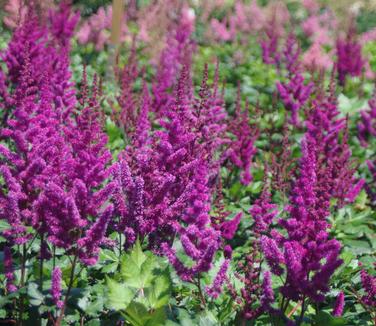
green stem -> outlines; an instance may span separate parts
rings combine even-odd
[[[39,287],[40,291],[43,291],[43,264],[44,262],[42,250],[41,251],[40,255],[39,268]],[[44,242],[44,234],[42,234],[41,237],[41,249],[43,248]]]
[[[20,288],[22,288],[25,284],[25,278],[26,272],[25,274],[26,266],[26,261],[27,251],[26,244],[23,244],[22,247],[21,267],[21,273]],[[21,293],[20,299],[20,303],[19,318],[17,324],[17,325],[22,326],[23,324],[24,301],[24,298],[22,294]]]
[[[206,305],[206,301],[202,291],[200,275],[198,275],[197,282],[198,291],[200,300],[203,306],[205,307]]]

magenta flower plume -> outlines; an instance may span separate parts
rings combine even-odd
[[[178,79],[179,73],[183,66],[189,66],[191,61],[191,57],[193,49],[193,44],[191,40],[191,34],[192,30],[185,28],[184,22],[180,24],[176,25],[168,35],[166,45],[160,56],[156,77],[152,87],[154,96],[153,106],[153,110],[158,113],[168,109],[174,103],[174,97],[171,92],[174,88]]]
[[[4,246],[4,270],[6,281],[6,288],[9,293],[11,293],[17,291],[17,287],[14,284],[15,277],[14,274],[12,257],[12,253],[10,248],[6,246],[5,248]]]
[[[332,314],[333,316],[338,317],[342,316],[345,304],[344,298],[344,294],[342,290],[338,295],[336,299]]]
[[[360,112],[360,121],[357,126],[358,128],[358,137],[363,147],[367,147],[369,139],[376,138],[376,87],[371,98],[368,102],[369,110],[364,110]]]
[[[50,29],[51,33],[55,39],[59,42],[62,47],[66,47],[69,46],[70,41],[74,33],[75,28],[80,18],[80,14],[78,11],[74,13],[72,12],[70,2],[69,0],[63,0],[60,4],[58,9],[55,11],[51,10],[49,11]]]
[[[262,59],[265,64],[273,64],[278,67],[280,63],[281,55],[278,48],[280,39],[282,35],[277,27],[277,20],[274,14],[272,20],[266,25],[265,32],[263,39],[261,39],[260,44],[262,51]]]
[[[274,294],[272,287],[271,274],[269,271],[265,271],[262,286],[262,295],[260,299],[261,304],[264,310],[267,311],[271,309],[270,307],[273,302],[275,301]]]
[[[237,213],[232,220],[228,220],[221,223],[220,228],[222,237],[228,240],[231,240],[234,236],[237,230],[237,229],[242,217],[242,213]]]
[[[214,255],[219,248],[220,244],[220,233],[213,228],[208,224],[210,220],[209,215],[210,205],[207,184],[207,169],[204,163],[199,162],[195,169],[196,172],[192,181],[188,186],[189,190],[186,194],[187,198],[187,206],[183,213],[181,220],[189,226],[185,227],[179,223],[174,223],[174,227],[180,236],[181,241],[185,254],[193,260],[194,264],[192,267],[188,267],[183,264],[176,255],[176,251],[168,246],[165,242],[162,245],[163,251],[167,253],[167,257],[176,270],[179,276],[186,281],[193,281],[194,277],[199,273],[208,271],[212,266]]]
[[[327,218],[330,214],[329,207],[331,195],[330,190],[326,185],[324,179],[318,178],[319,166],[317,160],[317,148],[315,140],[306,134],[302,147],[302,157],[300,161],[300,174],[295,183],[290,198],[289,215],[288,219],[280,219],[279,224],[288,231],[286,237],[274,230],[270,233],[274,239],[264,236],[261,241],[262,249],[273,274],[280,275],[286,272],[286,283],[281,289],[283,295],[295,301],[299,300],[303,297],[308,297],[315,302],[320,302],[325,299],[325,295],[329,290],[330,277],[342,262],[338,257],[340,250],[340,243],[334,239],[329,239]]]
[[[364,67],[365,61],[362,57],[362,48],[361,44],[357,41],[356,36],[356,30],[354,24],[352,23],[349,29],[345,38],[338,38],[336,45],[337,55],[337,59],[338,79],[341,86],[345,85],[347,75],[348,76],[355,77],[361,75]]]
[[[252,177],[250,169],[253,158],[256,152],[255,142],[258,136],[259,132],[258,128],[254,124],[250,124],[249,113],[249,107],[247,103],[243,111],[241,109],[241,105],[240,86],[239,86],[237,103],[235,116],[231,122],[229,122],[229,130],[236,138],[231,142],[225,155],[229,157],[232,163],[241,170],[240,180],[243,185],[247,185],[252,181]]]
[[[77,241],[77,244],[79,249],[81,261],[87,265],[93,265],[97,262],[99,253],[99,246],[105,243],[105,236],[109,222],[112,217],[113,210],[113,206],[109,205],[93,225],[86,232],[85,236]]]
[[[278,213],[277,209],[277,205],[271,203],[271,197],[266,180],[265,181],[265,186],[261,195],[254,203],[249,211],[255,222],[254,227],[254,231],[256,235],[260,235],[268,231],[273,220]],[[264,172],[267,173],[267,171]]]
[[[344,206],[346,203],[353,202],[364,185],[364,180],[355,178],[354,174],[356,173],[355,163],[351,156],[352,155],[348,141],[348,134],[347,121],[343,118],[339,118],[339,113],[335,96],[334,67],[329,94],[320,97],[314,101],[312,109],[308,113],[306,123],[307,131],[316,142],[317,152],[317,159],[320,170],[317,174],[317,178],[322,179],[322,184],[326,183],[327,190],[327,194],[338,200],[338,206]]]
[[[291,111],[291,116],[290,123],[295,126],[299,125],[299,110],[304,107],[310,96],[313,88],[313,83],[305,83],[305,80],[301,73],[301,64],[299,56],[300,52],[300,48],[294,35],[290,34],[286,42],[286,47],[284,51],[284,60],[288,74],[287,78],[287,82],[277,82],[276,86],[280,96],[287,110]]]
[[[207,292],[209,296],[215,299],[219,296],[222,291],[222,287],[226,279],[227,275],[227,271],[229,267],[230,263],[230,259],[225,259],[220,268],[212,284],[206,288],[206,292]]]
[[[366,293],[362,296],[361,301],[365,306],[371,309],[375,310],[376,304],[376,277],[372,275],[371,275],[364,270],[361,270],[360,277],[361,275],[361,281],[363,289]]]
[[[53,301],[58,309],[62,308],[64,304],[62,300],[61,301],[62,292],[61,288],[62,274],[61,270],[59,267],[55,267],[52,273],[51,286],[51,293]]]

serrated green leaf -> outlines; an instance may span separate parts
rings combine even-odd
[[[171,280],[169,274],[168,269],[167,269],[161,273],[155,274],[153,275],[154,277],[152,285],[145,290],[145,295],[151,308],[156,309],[160,308],[164,306],[169,303],[171,292]]]
[[[115,310],[125,310],[133,299],[135,295],[135,291],[127,286],[126,284],[120,283],[117,282],[106,276],[108,291],[108,306],[111,308]]]
[[[167,318],[165,311],[162,307],[151,312],[149,312],[147,308],[143,305],[137,302],[132,302],[126,310],[126,312],[122,314],[128,322],[135,326],[157,326],[164,325]]]
[[[156,258],[151,254],[145,255],[142,251],[138,241],[130,254],[124,256],[121,266],[121,275],[124,280],[128,286],[140,289],[142,289],[150,285],[153,278],[153,270],[156,266]]]

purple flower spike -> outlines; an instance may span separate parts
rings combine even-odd
[[[335,303],[332,314],[333,316],[338,317],[342,316],[345,304],[344,297],[344,293],[341,291],[337,297]]]
[[[64,304],[61,298],[62,293],[61,292],[61,287],[62,273],[60,268],[59,267],[55,267],[52,273],[51,286],[51,292],[52,298],[57,308],[60,309],[62,308]]]

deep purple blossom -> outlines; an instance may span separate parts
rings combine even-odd
[[[270,310],[270,306],[274,301],[274,293],[272,287],[271,277],[271,273],[269,271],[265,271],[263,276],[264,276],[263,282],[262,285],[262,291],[263,291],[262,295],[260,299],[261,304],[264,310],[266,311]]]
[[[274,230],[271,234],[273,238],[263,236],[261,244],[267,261],[273,273],[281,276],[285,271],[286,281],[281,290],[282,294],[288,298],[297,301],[307,297],[316,302],[320,302],[324,300],[326,294],[329,290],[330,277],[342,262],[339,258],[340,244],[336,239],[329,239],[327,217],[329,216],[330,190],[327,186],[324,179],[318,178],[319,168],[317,158],[317,148],[315,140],[307,133],[302,145],[302,157],[300,161],[300,173],[294,185],[290,198],[290,204],[288,208],[289,215],[288,219],[280,219],[279,224],[288,231],[286,237]]]
[[[338,295],[336,299],[332,314],[333,316],[338,317],[342,316],[345,304],[344,298],[344,294],[342,290]]]
[[[213,282],[210,286],[210,287],[205,288],[209,296],[213,297],[214,299],[218,297],[222,291],[222,287],[226,279],[227,275],[227,271],[229,267],[230,263],[230,259],[225,259],[220,268]]]
[[[368,141],[376,136],[376,89],[375,87],[371,98],[368,102],[368,106],[369,106],[368,110],[364,110],[360,112],[360,117],[361,119],[357,126],[358,130],[358,137],[363,147],[368,147]]]
[[[361,75],[364,67],[365,61],[362,55],[362,47],[360,42],[356,38],[356,30],[353,22],[347,32],[347,33],[345,38],[338,37],[336,44],[337,57],[338,79],[341,86],[345,85],[347,76],[355,77]]]
[[[171,92],[176,84],[179,75],[179,71],[185,66],[190,66],[191,59],[193,48],[193,44],[191,40],[191,34],[192,30],[185,28],[186,26],[182,22],[173,27],[171,31],[167,36],[167,40],[166,45],[160,56],[156,77],[152,87],[153,91],[154,99],[152,107],[155,112],[163,114],[163,111],[168,109],[174,102],[174,97]]]
[[[63,48],[69,46],[72,37],[74,33],[75,28],[80,18],[80,12],[78,11],[74,13],[72,12],[70,2],[69,0],[63,0],[59,5],[58,9],[54,11],[52,10],[49,11],[50,31],[54,38],[54,39],[58,41]]]
[[[261,195],[253,204],[249,212],[254,220],[255,222],[254,227],[254,231],[256,235],[260,235],[265,232],[267,232],[273,220],[278,213],[277,209],[277,205],[271,203],[271,195],[269,191],[268,186],[267,180],[264,180],[264,187],[263,191]],[[267,173],[267,170],[264,172]]]
[[[249,107],[247,102],[243,111],[241,108],[241,100],[240,87],[239,85],[235,116],[229,122],[229,130],[235,138],[231,142],[225,155],[228,156],[232,163],[241,170],[240,180],[243,185],[247,185],[252,181],[252,177],[250,169],[253,158],[256,153],[255,140],[256,142],[259,132],[259,131],[255,124],[250,124],[249,113]]]
[[[346,203],[354,201],[364,184],[364,180],[355,178],[356,165],[354,161],[351,157],[352,154],[348,142],[348,135],[347,120],[339,117],[338,105],[335,96],[334,67],[329,93],[318,97],[313,103],[312,108],[308,111],[307,118],[305,123],[309,134],[315,140],[317,149],[317,163],[320,169],[317,174],[317,178],[322,179],[323,183],[327,183],[328,193],[338,200],[338,206],[342,206]]]
[[[4,248],[4,272],[6,280],[6,288],[9,293],[16,292],[17,288],[14,284],[15,277],[14,274],[13,264],[12,255],[11,249],[7,246],[5,247]]]
[[[376,306],[376,277],[368,273],[363,269],[360,274],[362,286],[365,292],[361,299],[361,303],[367,307],[374,310]]]
[[[308,100],[313,90],[313,82],[306,83],[301,71],[301,64],[299,56],[300,52],[300,48],[294,35],[290,34],[286,42],[286,47],[283,52],[285,65],[288,73],[286,82],[282,82],[278,81],[276,85],[277,89],[286,109],[291,112],[291,116],[290,120],[291,124],[295,126],[299,125],[299,112]]]
[[[62,273],[60,268],[56,266],[53,270],[52,274],[51,285],[51,292],[52,298],[57,308],[60,309],[63,307],[63,302],[61,299],[61,294],[62,296],[61,289]]]

